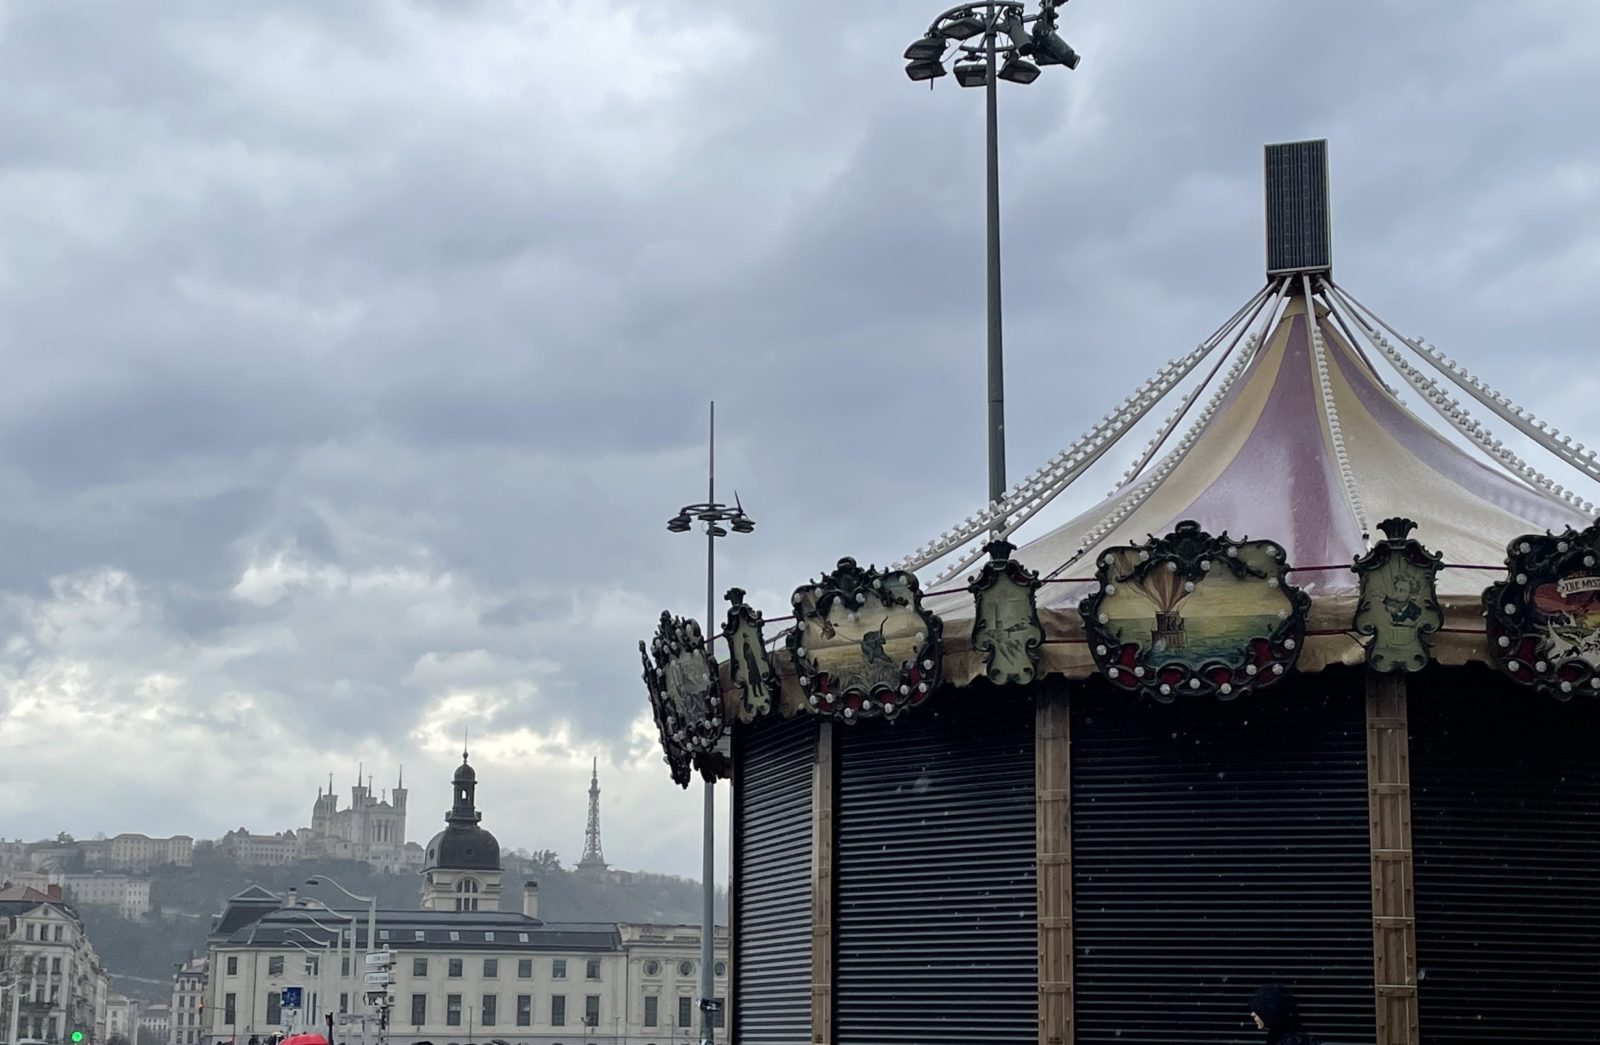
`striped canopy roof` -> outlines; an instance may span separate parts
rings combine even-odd
[[[1210,533],[1275,541],[1285,547],[1298,584],[1315,597],[1356,594],[1359,579],[1347,567],[1366,550],[1380,520],[1401,515],[1418,523],[1413,535],[1452,566],[1500,566],[1508,542],[1520,534],[1588,524],[1575,505],[1475,459],[1410,410],[1342,333],[1334,316],[1320,301],[1315,304],[1320,346],[1311,338],[1304,297],[1291,297],[1273,327],[1182,458],[1110,532],[1093,540],[1096,528],[1149,480],[1140,476],[1122,485],[1103,502],[1021,548],[1014,557],[1048,577],[1089,576],[1101,548],[1132,544],[1171,532],[1178,521],[1192,518]],[[1494,578],[1480,570],[1450,568],[1439,575],[1440,595],[1477,595]],[[1081,584],[1048,584],[1040,592],[1040,606],[1068,606],[1083,596]],[[951,605],[939,607],[945,614],[963,615]]]

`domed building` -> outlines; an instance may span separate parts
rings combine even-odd
[[[500,910],[502,869],[499,844],[494,835],[481,826],[481,814],[475,806],[476,774],[464,752],[462,762],[453,776],[453,806],[446,815],[446,827],[432,838],[426,847],[420,907],[425,910],[496,911]]]
[[[1332,277],[1325,142],[1298,142],[1267,149],[1267,283],[1197,348],[1174,359],[1009,494],[884,571],[843,558],[768,620],[734,591],[715,664],[695,622],[665,615],[643,669],[672,777],[686,786],[693,771],[732,779],[733,1043],[1139,1045],[1257,1042],[1247,1006],[1257,985],[1278,980],[1294,990],[1316,1035],[1340,1045],[1543,1045],[1592,1041],[1600,1019],[1600,543],[1595,506],[1543,473],[1489,430],[1487,419],[1586,482],[1600,477],[1596,457],[1422,340],[1404,336]],[[1129,467],[1107,499],[1031,540],[1026,523],[1112,452]]]

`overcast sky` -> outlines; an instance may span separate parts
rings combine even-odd
[[[718,591],[736,582],[775,615],[792,588],[847,554],[883,564],[976,509],[984,492],[982,96],[943,80],[933,92],[905,81],[899,54],[941,5],[905,1],[277,2],[11,0],[0,9],[0,835],[269,831],[301,826],[330,770],[345,795],[362,762],[386,788],[404,763],[416,841],[440,827],[463,728],[470,728],[486,825],[506,844],[580,855],[589,760],[601,762],[606,855],[617,866],[698,875],[699,794],[674,788],[654,744],[635,646],[662,608],[703,614],[703,544],[662,528],[678,504],[704,496],[706,400],[719,400],[719,474],[759,522],[756,534],[722,542]],[[1306,136],[1331,139],[1336,269],[1343,285],[1579,438],[1595,441],[1595,286],[1600,283],[1600,6],[1575,0],[1352,0],[1333,6],[1262,0],[1073,0],[1061,24],[1084,64],[1001,92],[1009,449],[1017,476],[1059,449],[1164,361],[1193,347],[1262,282],[1261,144]]]

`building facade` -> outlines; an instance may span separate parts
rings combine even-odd
[[[381,796],[374,792],[369,778],[364,786],[359,779],[351,789],[351,805],[340,810],[331,775],[327,791],[319,791],[313,810],[311,826],[298,832],[304,857],[361,861],[388,872],[417,871],[421,847],[406,845],[407,794],[402,775],[392,790]]]
[[[419,910],[383,910],[376,912],[376,940],[368,941],[367,910],[332,910],[255,887],[231,899],[212,927],[202,1035],[170,1045],[224,1045],[300,1027],[318,1027],[329,1012],[345,1024],[369,1019],[372,1030],[381,1022],[390,1045],[415,1045],[500,1040],[516,1045],[664,1045],[696,1037],[700,935],[694,926],[542,921],[537,884],[526,883],[519,912],[502,909],[499,841],[483,827],[476,805],[476,774],[465,758],[452,779],[453,801],[444,829],[429,842]],[[728,940],[719,932],[714,973],[719,997],[726,997]],[[381,984],[385,966],[365,964],[362,955],[372,946],[388,953],[388,984]],[[303,1000],[298,1012],[285,1008],[286,989],[298,987]]]
[[[138,833],[122,833],[111,838],[79,843],[85,855],[85,863],[88,868],[144,874],[159,866],[193,866],[194,838],[186,835],[176,835],[165,838],[154,838]]]
[[[168,1045],[195,1045],[203,1039],[205,1031],[205,1013],[208,961],[204,958],[193,958],[180,965],[174,975],[170,1007]]]
[[[143,1008],[139,1016],[139,1029],[160,1041],[167,1041],[171,1030],[170,1007],[166,1004],[157,1003]]]
[[[17,980],[20,988],[5,992],[5,1010],[0,1026],[11,1043],[29,1037],[50,1042],[64,1041],[75,1029],[96,1040],[105,1040],[108,980],[77,914],[54,885],[44,892],[21,886],[0,889],[0,978]]]
[[[142,1004],[137,1000],[118,993],[109,995],[106,1012],[106,1024],[107,1042],[117,1039],[121,1039],[134,1044],[137,1034]]]
[[[116,907],[123,918],[137,920],[148,914],[151,908],[151,884],[148,878],[128,874],[95,872],[91,874],[66,874],[58,876],[67,896],[75,903]]]
[[[301,858],[300,842],[295,832],[287,831],[280,834],[254,834],[242,827],[223,835],[217,846],[217,851],[230,860],[242,866],[280,866],[295,862]]]

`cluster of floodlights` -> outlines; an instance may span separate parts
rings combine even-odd
[[[1027,85],[1039,77],[1041,65],[1058,65],[1075,70],[1081,57],[1057,32],[1058,7],[1066,0],[1041,0],[1039,13],[1025,17],[1024,4],[1015,0],[994,0],[987,4],[957,7],[938,17],[925,35],[905,50],[907,76],[914,81],[930,81],[946,75],[946,57],[954,58],[953,72],[962,87],[984,86],[988,81],[988,60],[991,55],[1004,60],[996,74],[998,78]],[[1002,35],[1010,40],[1009,44],[999,43]],[[981,37],[979,44],[964,42]]]
[[[696,519],[706,524],[708,533],[714,537],[725,537],[730,532],[720,524],[727,523],[734,533],[752,533],[755,527],[754,521],[744,512],[736,496],[736,504],[731,507],[721,503],[711,502],[686,506],[675,516],[668,520],[667,528],[670,532],[679,533],[690,531]]]

